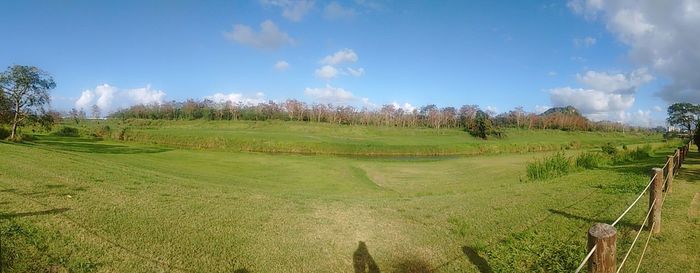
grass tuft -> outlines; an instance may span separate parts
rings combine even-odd
[[[570,158],[568,158],[564,153],[560,152],[553,155],[528,163],[527,168],[527,174],[529,179],[534,181],[537,180],[545,180],[562,176],[567,174],[571,172],[573,168],[573,165]]]
[[[623,150],[611,155],[611,159],[614,164],[618,164],[620,163],[636,161],[650,158],[653,154],[653,150],[652,146],[647,144],[648,145],[639,146],[633,149],[629,149]]]
[[[66,126],[62,126],[57,130],[52,133],[52,134],[56,136],[69,137],[79,137],[80,133],[79,129],[72,127]]]
[[[609,164],[611,159],[607,156],[598,152],[585,152],[580,154],[576,158],[575,163],[576,167],[586,169],[595,169]]]

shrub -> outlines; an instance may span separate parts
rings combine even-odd
[[[630,152],[631,158],[633,160],[637,160],[646,159],[652,156],[653,154],[653,149],[651,145],[647,144],[645,145],[636,147],[633,151]]]
[[[122,141],[125,140],[126,135],[127,131],[128,128],[119,128],[112,134],[112,138],[118,140]]]
[[[471,135],[484,139],[487,139],[489,135],[494,135],[500,137],[500,134],[496,134],[494,127],[493,122],[487,113],[480,110],[476,113],[473,125],[468,130]]]
[[[609,142],[607,143],[601,147],[601,150],[606,154],[611,156],[617,154],[618,150],[617,149],[612,143]]]
[[[609,158],[603,154],[596,152],[586,152],[579,154],[576,158],[576,167],[587,169],[591,169],[598,168],[605,165],[609,164]]]
[[[78,129],[73,127],[63,126],[58,130],[53,133],[53,135],[59,136],[70,137],[79,137],[80,135],[79,131]]]
[[[571,149],[575,149],[573,150],[580,149],[582,145],[581,146],[581,142],[577,140],[574,140],[570,142],[568,146]]]
[[[111,132],[111,128],[107,125],[104,125],[104,126],[97,128],[96,128],[92,134],[93,136],[97,137],[101,137],[110,136]]]
[[[0,127],[0,140],[5,139],[7,139],[11,134],[10,130],[6,129],[7,128]]]
[[[648,145],[639,146],[634,149],[621,152],[616,154],[612,156],[612,160],[616,163],[620,163],[624,162],[640,160],[649,158],[653,155],[653,151],[652,146],[647,144]]]
[[[33,141],[37,139],[32,135],[26,134],[19,134],[15,140],[13,140],[18,142],[29,141]]]
[[[572,164],[571,160],[562,153],[557,153],[553,155],[533,162],[530,162],[527,166],[527,175],[530,180],[544,180],[559,177],[568,174],[572,169]]]

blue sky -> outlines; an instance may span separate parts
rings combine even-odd
[[[200,1],[10,1],[3,3],[3,14],[0,19],[5,39],[0,44],[0,67],[14,64],[35,65],[51,73],[57,81],[52,107],[61,110],[97,104],[109,111],[134,103],[206,98],[250,102],[295,98],[310,102],[327,102],[371,107],[393,103],[408,108],[432,103],[442,106],[478,105],[501,112],[520,106],[530,111],[540,111],[546,107],[572,104],[594,119],[608,119],[646,126],[663,124],[666,106],[676,100],[695,100],[695,86],[691,84],[674,97],[660,92],[681,81],[677,75],[637,56],[642,40],[631,37],[645,22],[659,29],[663,22],[640,21],[638,16],[620,24],[618,15],[638,6],[626,6],[624,0],[598,5],[598,1],[341,1],[302,0]]]

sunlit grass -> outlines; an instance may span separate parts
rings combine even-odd
[[[535,153],[495,154],[425,158],[274,154],[212,149],[178,149],[170,145],[153,145],[144,140],[133,142],[101,141],[90,138],[38,136],[36,141],[18,144],[0,143],[0,227],[3,243],[2,260],[9,272],[37,271],[57,266],[76,272],[151,272],[174,271],[213,272],[353,272],[354,253],[364,252],[360,241],[382,272],[406,272],[409,268],[428,269],[432,272],[477,272],[570,271],[585,254],[586,231],[593,222],[611,222],[634,197],[647,178],[649,168],[662,165],[670,149],[659,150],[648,158],[582,171],[534,183],[525,182],[527,163],[545,155]],[[463,132],[402,131],[398,129],[359,128],[358,142],[369,141],[361,135],[379,135],[381,149],[393,141],[420,146],[421,133],[427,135],[425,143],[447,145]],[[224,132],[220,135],[266,140],[276,131],[281,137],[268,140],[303,139],[302,126],[263,124],[257,137],[251,123],[232,124],[212,123],[209,130]],[[630,242],[639,217],[644,217],[645,206],[638,206],[619,226],[621,247]],[[672,254],[646,258],[653,262],[677,262],[676,268],[684,272],[698,269],[692,258],[675,259]],[[324,132],[310,135],[328,139],[349,137],[351,127],[309,127]],[[579,133],[581,146],[607,142],[618,135]],[[169,136],[189,132],[188,123],[162,124]],[[530,136],[533,143],[538,134],[551,134],[554,145],[569,144],[565,132],[538,132]],[[212,133],[191,131],[206,140],[216,136]],[[675,232],[697,231],[697,222]],[[686,210],[671,198],[670,209]],[[157,136],[159,129],[138,129]],[[566,156],[573,157],[581,152],[564,150]],[[678,187],[695,187],[684,191],[700,191],[695,184]],[[662,141],[646,136],[638,141]],[[495,145],[517,142],[505,139]],[[284,145],[295,146],[292,140]]]

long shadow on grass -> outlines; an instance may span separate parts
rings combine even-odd
[[[137,147],[118,144],[101,143],[99,140],[74,137],[43,136],[32,143],[38,146],[44,146],[53,149],[75,152],[90,153],[113,154],[132,154],[155,153],[165,152],[171,150],[171,149],[160,147]]]
[[[48,215],[52,215],[66,212],[67,211],[71,209],[69,208],[58,208],[56,209],[52,209],[40,211],[31,212],[13,213],[0,213],[0,220],[17,218],[24,217],[33,216]]]
[[[104,242],[116,247],[129,254],[149,262],[166,267],[171,271],[174,269],[185,272],[192,272],[193,270],[174,265],[161,259],[161,258],[148,253],[140,253],[125,246],[115,240],[109,238],[98,233],[99,229],[94,229],[87,226],[83,223],[74,219],[67,215],[63,214],[58,214],[58,215],[84,231]],[[17,196],[46,207],[50,207],[49,205],[31,197],[20,193],[15,189],[5,189],[0,191],[1,192],[11,193]],[[61,210],[53,208],[48,211],[55,210]]]
[[[376,263],[370,254],[366,245],[364,241],[360,241],[357,250],[353,254],[353,265],[355,273],[380,273],[380,270]]]
[[[640,174],[652,176],[651,175],[652,168],[659,168],[663,167],[667,159],[667,155],[672,155],[673,151],[666,151],[666,153],[659,153],[649,158],[619,165],[605,168],[606,169],[622,173]],[[695,165],[700,165],[700,153],[694,151],[690,151],[681,166],[680,172],[677,177],[677,179],[682,179],[692,183],[695,182],[700,181],[700,169],[694,168],[688,168],[688,166]]]
[[[700,153],[694,151],[690,151],[687,156],[676,179],[681,179],[689,183],[696,183],[700,182],[700,169],[695,166],[700,166]],[[693,165],[694,167],[689,167]]]
[[[567,212],[554,209],[549,209],[550,212],[557,215],[560,215],[569,219],[573,219],[578,220],[585,221],[589,223],[610,223],[614,222],[614,219],[597,219],[576,215]],[[625,221],[620,221],[616,226],[623,226],[627,227],[631,229],[638,230],[641,226],[637,224],[633,224]]]
[[[366,245],[363,241],[359,241],[358,247],[353,254],[353,267],[355,273],[381,273],[381,271],[374,259],[370,254]],[[417,257],[407,256],[393,260],[392,265],[396,273],[424,273],[435,272],[431,268],[430,264],[424,260]]]
[[[478,251],[472,247],[464,246],[462,249],[463,252],[467,257],[472,264],[474,264],[481,273],[492,273],[493,271],[491,267],[486,259],[479,255]]]
[[[649,157],[649,158],[637,160],[630,162],[621,163],[617,165],[603,168],[604,169],[626,174],[635,174],[650,175],[652,168],[659,168],[663,167],[667,159],[667,153],[659,153]]]
[[[480,272],[493,272],[491,267],[487,259],[480,255],[476,248],[468,246],[463,246],[462,251],[467,257],[471,263],[475,265]],[[526,233],[540,225],[547,222],[550,218],[557,215],[550,210],[545,217],[542,218],[534,224],[517,229],[515,229],[507,235],[495,241],[490,242],[482,248],[488,248],[495,244],[501,244],[507,242],[508,238],[512,238],[514,235]],[[561,209],[568,209],[579,204],[593,196],[594,192],[592,189],[584,197],[565,206]],[[461,254],[460,256],[451,259],[436,267],[431,271],[437,271],[441,268],[453,262],[458,259],[462,258]],[[610,206],[595,214],[597,215],[607,210]]]

